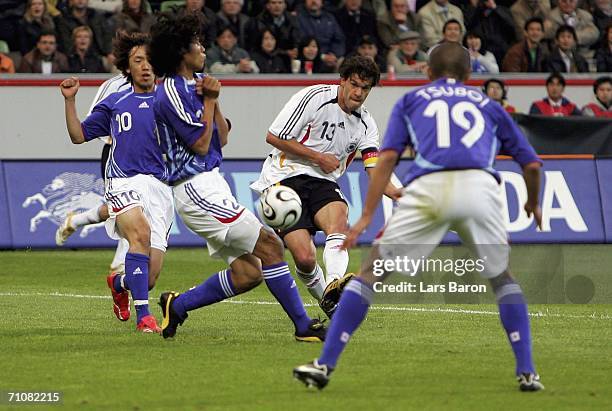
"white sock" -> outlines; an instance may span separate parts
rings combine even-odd
[[[115,254],[112,262],[111,263],[111,271],[119,271],[124,268],[125,260],[126,255],[129,249],[129,242],[124,239],[120,239],[118,242]]]
[[[316,300],[320,302],[322,300],[323,294],[327,284],[326,285],[325,279],[322,268],[316,263],[315,269],[311,272],[302,272],[296,266],[296,274],[306,286],[309,292]]]
[[[327,273],[327,282],[329,283],[344,276],[348,267],[349,259],[348,251],[340,248],[346,238],[346,235],[341,233],[333,233],[328,235],[326,239],[323,257]]]
[[[88,210],[82,213],[77,214],[73,216],[71,220],[71,224],[76,228],[87,225],[101,222],[99,214],[99,207],[95,207]]]

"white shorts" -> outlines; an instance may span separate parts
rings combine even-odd
[[[242,255],[253,252],[263,226],[253,213],[237,202],[225,180],[216,168],[212,171],[201,173],[173,187],[174,196],[176,209],[186,226],[198,235],[206,240],[210,255],[224,260],[229,264]]]
[[[109,213],[109,218],[105,224],[108,235],[114,239],[122,238],[116,225],[116,216],[136,207],[141,207],[149,224],[151,232],[151,247],[166,252],[169,233],[174,217],[174,210],[171,187],[150,175],[137,175],[129,178],[110,178],[106,180],[105,197]]]
[[[483,170],[454,170],[427,174],[415,180],[407,186],[384,230],[376,241],[380,246],[381,256],[386,259],[393,258],[400,254],[411,259],[427,258],[438,245],[449,230],[456,231],[462,241],[477,257],[485,260],[484,270],[479,273],[486,278],[496,277],[508,267],[509,249],[503,214],[503,201],[501,187],[491,174]]]

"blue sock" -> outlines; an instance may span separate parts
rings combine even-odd
[[[372,289],[358,278],[355,278],[347,284],[342,294],[339,304],[327,333],[322,353],[318,361],[319,364],[324,364],[331,368],[335,368],[338,359],[352,335],[363,321],[367,313],[373,297],[373,293]]]
[[[308,316],[305,310],[295,282],[289,270],[287,263],[283,262],[268,266],[262,267],[265,282],[268,288],[290,318],[295,326],[296,332],[301,333],[308,329],[311,320]]]
[[[532,360],[531,338],[527,306],[521,289],[519,285],[515,283],[510,283],[502,286],[496,290],[496,297],[498,302],[501,322],[506,332],[516,359],[516,374],[525,373],[535,373],[535,369]]]
[[[113,283],[113,287],[116,292],[120,293],[129,289],[125,281],[126,276],[127,275],[123,274],[121,275],[116,275],[114,278]]]
[[[236,291],[231,279],[231,270],[227,269],[214,274],[201,284],[181,294],[175,299],[173,307],[179,316],[184,318],[187,312],[201,307],[213,304],[236,295]]]
[[[125,260],[125,267],[126,275],[124,281],[131,293],[137,315],[136,323],[139,323],[143,317],[150,315],[148,308],[148,277],[149,257],[146,255],[134,253],[127,253]]]

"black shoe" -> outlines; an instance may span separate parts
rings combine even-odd
[[[540,377],[538,374],[528,373],[521,373],[517,378],[519,385],[519,389],[522,391],[537,391],[545,389],[543,385],[540,381]]]
[[[355,275],[352,273],[346,273],[342,278],[334,280],[328,284],[324,291],[322,299],[319,304],[321,308],[326,314],[330,319],[335,311],[343,290],[348,283]]]
[[[173,308],[173,301],[181,294],[171,291],[173,292],[166,292],[161,294],[159,304],[162,310],[163,320],[161,325],[162,335],[164,339],[174,337],[178,326],[182,324],[187,317],[187,313],[183,319],[177,314]]]
[[[324,365],[319,365],[316,359],[311,363],[306,364],[294,368],[293,373],[294,378],[305,384],[307,388],[311,388],[315,387],[321,390],[329,383],[331,373],[333,370]]]
[[[327,330],[327,329],[322,321],[318,319],[312,319],[306,331],[300,334],[297,331],[295,334],[295,340],[303,342],[324,342]]]

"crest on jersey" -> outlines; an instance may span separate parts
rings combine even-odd
[[[346,148],[346,152],[349,153],[350,153],[354,152],[357,148],[357,143],[351,142]]]
[[[98,207],[104,203],[104,181],[92,174],[65,172],[56,176],[37,193],[26,198],[22,204],[23,209],[39,203],[41,209],[30,221],[30,232],[35,232],[42,221],[47,220],[59,226],[70,211],[82,212],[94,207]],[[86,237],[88,233],[105,224],[103,223],[85,226],[81,232],[79,237]]]

